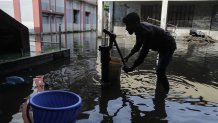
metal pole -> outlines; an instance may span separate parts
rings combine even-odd
[[[101,70],[102,68],[101,73],[102,77],[101,82],[102,86],[105,87],[110,85],[111,83],[109,81],[109,70],[110,54],[110,48],[107,46],[99,46],[99,50],[101,53]]]
[[[112,33],[105,29],[103,31],[104,33],[109,35],[110,39],[110,43],[109,48],[110,50],[112,48],[113,44],[115,45],[121,58],[122,63],[123,61],[124,66],[126,66],[124,59],[121,52],[115,39],[116,39],[116,35]]]
[[[61,51],[61,24],[59,24],[59,48]]]

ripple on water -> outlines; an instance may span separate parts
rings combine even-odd
[[[186,102],[188,97],[189,98],[194,100],[198,99],[202,100],[206,100],[212,102],[218,103],[218,100],[215,95],[218,94],[218,91],[216,87],[204,84],[201,84],[197,82],[193,82],[189,80],[182,76],[170,75],[168,75],[168,77],[170,84],[170,88],[169,97],[174,97],[176,100],[177,98],[184,99]],[[121,88],[125,90],[128,90],[129,94],[135,95],[134,94],[140,95],[141,94],[149,94],[154,93],[151,91],[154,91],[156,87],[156,78],[155,71],[151,70],[139,70],[141,71],[136,71],[132,72],[129,74],[123,73],[121,76]],[[213,94],[212,95],[208,95],[208,90],[209,92],[209,94]],[[210,93],[211,90],[214,93]]]
[[[196,112],[201,112],[203,113],[197,115],[200,116],[203,114],[214,114],[214,108],[216,108],[215,112],[216,111],[218,110],[218,101],[216,97],[218,93],[218,91],[216,87],[198,83],[199,82],[194,82],[190,81],[184,77],[182,76],[168,75],[169,80],[170,84],[170,91],[166,100],[172,102],[177,102],[176,104],[176,108],[177,110],[181,110],[189,115],[189,113]],[[145,102],[146,99],[153,98],[156,86],[156,79],[155,71],[151,70],[145,70],[141,71],[135,71],[128,75],[124,73],[121,78],[121,87],[127,91],[129,96],[136,96],[143,95],[142,98],[145,99],[144,102],[141,102],[137,104],[137,106],[142,103],[146,103]],[[170,103],[166,103],[170,107],[174,107]],[[209,94],[212,94],[208,96],[208,92],[214,92]],[[136,100],[138,100],[134,98],[130,98],[135,101]],[[173,109],[175,113],[176,115],[177,113],[175,111],[175,109]]]
[[[216,87],[203,84],[193,81],[186,79],[186,77],[173,75],[168,75],[169,80],[170,84],[170,91],[166,98],[160,94],[159,96],[155,94],[156,84],[156,74],[154,70],[140,70],[129,73],[131,74],[122,73],[120,81],[120,89],[113,88],[106,90],[102,90],[101,96],[94,100],[99,102],[93,109],[82,113],[90,116],[87,121],[94,121],[95,123],[99,123],[103,121],[108,122],[120,122],[124,120],[128,123],[133,122],[144,122],[155,118],[157,122],[161,122],[165,120],[172,122],[196,122],[200,123],[211,122],[217,122],[218,110],[218,101],[216,97],[218,90]],[[81,122],[84,120],[80,120],[77,122]],[[212,94],[210,95],[207,94],[212,92]],[[98,83],[97,81],[94,83]],[[98,116],[98,118],[95,117]]]

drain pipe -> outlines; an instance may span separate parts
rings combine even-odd
[[[59,48],[61,51],[61,24],[59,24]]]

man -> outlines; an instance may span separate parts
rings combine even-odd
[[[159,56],[158,57],[158,62],[156,71],[157,77],[157,84],[163,85],[162,86],[167,93],[168,93],[169,89],[169,84],[168,80],[166,76],[166,71],[167,67],[171,60],[174,52],[176,48],[176,43],[174,39],[170,34],[170,33],[165,31],[161,28],[157,26],[144,22],[140,22],[140,18],[137,13],[132,12],[134,13],[130,13],[123,18],[123,22],[126,26],[126,29],[131,36],[134,32],[136,36],[136,42],[131,52],[123,59],[127,62],[130,57],[140,50],[139,56],[131,67],[123,66],[123,70],[127,73],[134,70],[136,67],[143,63],[144,60],[150,49],[158,52]]]

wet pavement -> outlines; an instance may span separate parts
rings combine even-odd
[[[44,82],[49,83],[49,89],[62,89],[71,91],[79,94],[82,98],[82,111],[77,120],[78,123],[158,123],[216,123],[218,119],[218,63],[218,43],[204,46],[197,46],[194,44],[183,42],[181,38],[177,39],[177,44],[178,48],[175,53],[173,60],[168,69],[167,74],[170,84],[170,91],[167,95],[160,92],[156,87],[156,79],[155,68],[157,53],[153,52],[149,52],[145,62],[134,71],[127,74],[122,71],[121,73],[120,82],[114,81],[112,86],[108,88],[102,88],[100,84],[101,72],[101,66],[98,48],[103,42],[101,39],[96,39],[96,32],[88,32],[84,33],[77,33],[64,35],[62,36],[63,42],[62,46],[71,49],[71,59],[63,61],[57,61],[7,75],[8,76],[14,75],[23,77],[31,83],[24,86],[2,87],[0,89],[0,119],[1,123],[5,123],[9,122],[13,123],[22,122],[22,115],[19,111],[21,105],[32,92],[33,94],[32,83],[33,79],[40,75],[44,75]],[[123,55],[127,54],[133,46],[134,42],[132,37],[124,38],[118,36],[117,41]],[[55,36],[46,36],[42,39],[53,42],[57,42]],[[111,51],[113,56],[119,56],[115,48]],[[138,56],[136,55],[129,60],[128,65],[131,65],[134,59]]]

